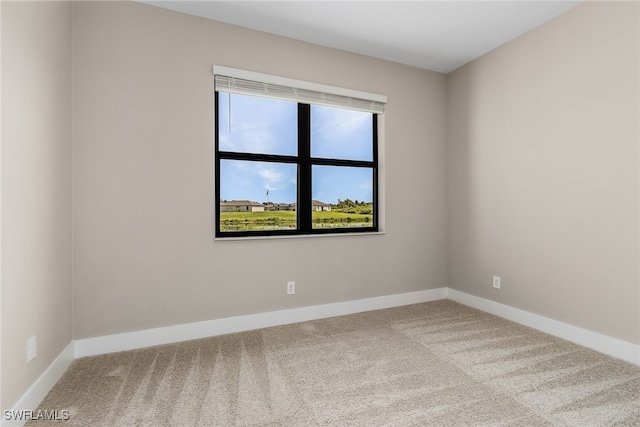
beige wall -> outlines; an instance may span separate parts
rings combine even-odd
[[[444,75],[201,19],[141,4],[78,2],[73,5],[74,140],[73,223],[74,339],[274,310],[446,287],[446,83]],[[389,102],[385,115],[386,235],[238,241],[213,241],[213,99],[211,66],[215,64],[388,95]],[[286,281],[296,280],[296,296],[286,296]],[[403,210],[409,200],[414,208]]]
[[[448,277],[449,287],[634,343],[640,343],[639,217],[639,90],[639,3],[588,2],[448,75],[449,106],[448,203],[449,246]],[[502,276],[502,290],[492,290],[492,275]]]
[[[2,258],[2,311],[1,334],[2,410],[9,409],[71,341],[71,118],[71,52],[70,48],[71,6],[69,2],[3,2],[0,6],[2,10]],[[37,358],[26,364],[26,340],[37,334]]]

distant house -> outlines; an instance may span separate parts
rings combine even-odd
[[[312,211],[331,211],[331,205],[326,203],[314,200],[312,202]]]
[[[233,200],[231,201],[224,201],[220,202],[220,212],[265,212],[265,205],[260,203],[251,201],[243,200]]]
[[[265,211],[297,211],[297,204],[295,203],[287,204],[289,203],[279,203],[267,202],[262,205]],[[312,211],[331,211],[331,205],[320,201],[312,200]],[[222,202],[221,204],[221,212],[222,210]]]
[[[264,204],[265,206],[265,210],[270,211],[295,211],[296,209],[296,204],[278,203],[277,203],[268,202]]]

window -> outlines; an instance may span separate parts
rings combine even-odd
[[[378,101],[285,85],[262,81],[215,74],[215,177],[216,237],[264,236],[378,231],[378,116],[384,104]]]

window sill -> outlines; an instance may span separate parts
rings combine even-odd
[[[311,238],[324,238],[331,237],[329,238],[342,237],[367,236],[378,235],[383,235],[387,233],[383,231],[379,231],[375,232],[341,233],[308,234],[290,235],[284,235],[280,236],[276,235],[264,236],[229,237],[214,237],[214,241],[233,241],[256,240],[290,239]]]

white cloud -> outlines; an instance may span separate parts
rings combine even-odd
[[[274,190],[280,190],[285,189],[292,185],[296,185],[296,176],[286,172],[281,168],[265,163],[261,163],[258,167],[255,168],[255,174],[261,178],[265,189]]]

